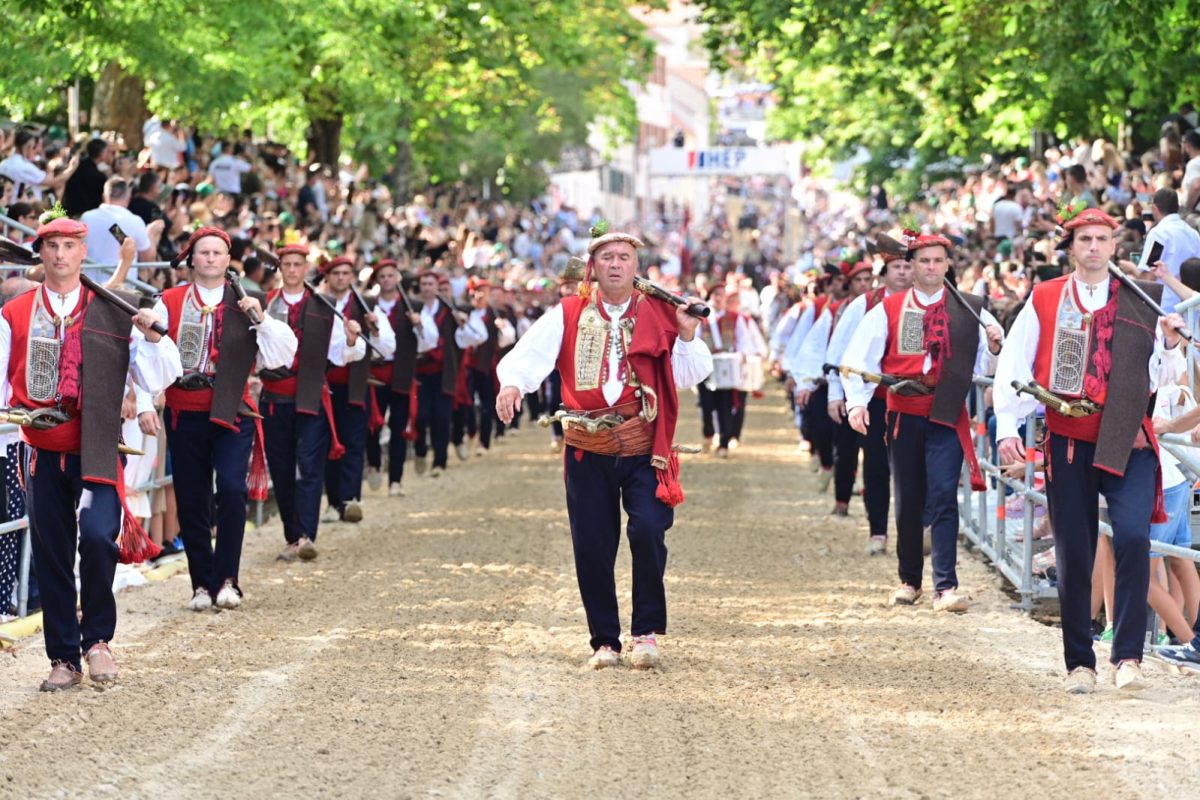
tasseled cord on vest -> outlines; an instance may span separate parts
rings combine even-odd
[[[684,502],[685,496],[680,480],[680,467],[678,455],[672,452],[667,461],[665,466],[660,468],[656,466],[656,475],[658,482],[658,486],[656,490],[656,497],[667,506],[673,508]]]
[[[269,486],[269,477],[266,463],[264,438],[261,418],[255,418],[254,423],[255,427],[254,440],[252,448],[250,467],[247,480],[248,497],[251,501],[260,502],[267,500]]]

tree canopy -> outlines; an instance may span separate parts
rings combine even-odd
[[[745,64],[775,85],[782,101],[769,129],[780,139],[820,139],[831,154],[844,155],[864,145],[882,166],[898,154],[930,161],[949,155],[974,156],[984,152],[1012,152],[1029,145],[1032,131],[1113,139],[1124,122],[1144,138],[1157,140],[1158,123],[1182,101],[1196,100],[1200,84],[1200,15],[1189,0],[744,0],[696,0],[708,29],[706,43],[722,65]]]
[[[350,0],[241,0],[238,4],[208,0],[62,0],[56,4],[15,0],[0,40],[0,105],[17,118],[46,120],[63,116],[66,86],[78,78],[98,94],[116,64],[120,73],[142,83],[147,110],[216,130],[249,127],[292,145],[306,143],[309,157],[330,163],[343,147],[378,171],[399,170],[427,180],[492,180],[504,187],[532,188],[539,181],[541,165],[565,146],[584,143],[590,123],[603,120],[618,134],[632,134],[636,111],[626,83],[645,78],[654,48],[622,0]]]

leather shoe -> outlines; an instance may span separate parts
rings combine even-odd
[[[52,666],[49,677],[41,683],[39,690],[43,692],[56,692],[66,690],[80,685],[82,681],[82,673],[76,670],[71,664],[64,662],[58,662]]]
[[[87,652],[85,658],[88,665],[89,679],[95,684],[111,684],[116,682],[118,675],[116,663],[108,644],[104,642],[97,642]]]

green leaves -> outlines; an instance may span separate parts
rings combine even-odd
[[[542,164],[566,146],[585,144],[591,125],[614,126],[626,136],[635,130],[633,103],[625,83],[645,79],[654,49],[622,0],[290,0],[242,0],[238,3],[174,0],[69,0],[52,4],[17,0],[21,13],[10,14],[0,38],[0,104],[7,113],[21,119],[49,119],[65,115],[65,88],[80,77],[86,98],[110,61],[144,82],[149,109],[166,117],[178,117],[215,132],[248,126],[302,150],[312,122],[340,122],[340,144],[380,175],[395,166],[399,149],[408,148],[416,178],[494,180],[503,165],[506,186],[535,186],[542,177]]]
[[[863,146],[882,156],[890,152],[931,162],[947,154],[973,158],[984,152],[1011,152],[1027,146],[1035,129],[1113,139],[1128,113],[1142,142],[1156,140],[1158,123],[1181,102],[1200,94],[1200,17],[1189,0],[893,0],[698,0],[708,47],[727,66],[748,67],[776,84],[782,104],[768,128],[781,138],[815,140],[828,155],[844,156]],[[894,158],[879,157],[868,181],[886,180],[894,171]]]

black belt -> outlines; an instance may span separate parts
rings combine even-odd
[[[185,391],[198,391],[212,388],[215,380],[213,376],[201,373],[190,373],[184,375],[175,381],[174,386]]]
[[[282,380],[296,376],[297,372],[289,368],[276,368],[274,369],[266,369],[262,370],[258,373],[258,377],[264,381],[277,381]]]

